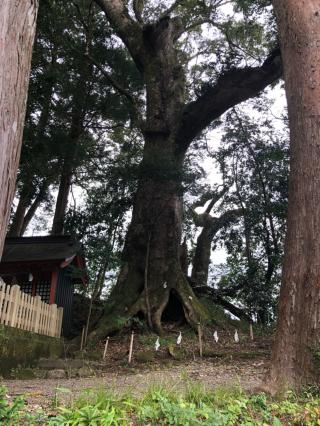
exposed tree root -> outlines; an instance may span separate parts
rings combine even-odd
[[[148,292],[148,297],[152,329],[159,335],[163,334],[162,316],[172,294],[181,303],[186,321],[195,329],[199,323],[205,323],[209,318],[209,314],[206,309],[200,302],[194,293],[186,278],[178,267],[170,280],[161,287],[155,288],[150,286]],[[119,330],[128,324],[133,317],[141,312],[147,320],[148,312],[146,301],[145,288],[141,286],[135,286],[137,290],[134,295],[134,291],[118,293],[115,288],[106,307],[105,313],[98,325],[97,329],[92,331],[89,336],[89,341],[96,341],[104,338],[108,335]],[[132,282],[131,290],[134,285]]]

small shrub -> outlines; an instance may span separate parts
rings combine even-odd
[[[0,424],[7,425],[13,425],[18,424],[20,413],[24,406],[24,401],[22,397],[16,397],[10,402],[6,394],[6,390],[4,387],[0,387]]]

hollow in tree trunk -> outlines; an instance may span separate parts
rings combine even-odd
[[[273,350],[270,380],[271,389],[278,390],[283,387],[299,387],[306,384],[318,383],[319,371],[315,361],[315,352],[319,351],[320,331],[320,195],[320,90],[320,15],[319,2],[315,0],[300,1],[296,0],[274,0],[281,42],[289,116],[291,152],[289,187],[288,223],[285,247],[285,253],[278,316],[278,323],[275,342]]]

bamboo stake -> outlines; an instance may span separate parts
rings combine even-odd
[[[249,326],[250,333],[250,337],[252,341],[254,340],[253,327],[251,322]]]
[[[83,327],[82,332],[81,340],[80,351],[84,350],[83,349],[84,341],[85,330],[85,327]]]
[[[199,350],[200,358],[202,358],[203,351],[202,344],[202,332],[200,323],[198,323],[198,330],[199,346]]]
[[[149,327],[152,328],[151,310],[149,296],[148,281],[149,261],[150,253],[151,233],[149,233],[148,239],[146,256],[145,267],[145,272],[144,277],[145,283],[144,281],[145,287],[145,297],[147,312],[147,318]]]
[[[103,359],[107,358],[106,357],[107,350],[109,341],[109,337],[107,337],[106,341],[103,355]]]
[[[134,336],[134,332],[132,331],[130,342],[129,354],[128,363],[130,364],[132,359],[133,345]]]

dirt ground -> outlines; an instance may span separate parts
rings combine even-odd
[[[181,392],[191,383],[199,383],[209,390],[221,387],[239,386],[245,390],[253,390],[262,384],[269,365],[270,351],[270,341],[265,338],[256,338],[253,343],[246,339],[237,345],[230,335],[222,336],[218,344],[214,343],[211,335],[205,339],[204,357],[200,359],[197,350],[197,339],[184,339],[185,351],[184,359],[173,359],[168,352],[168,347],[163,345],[154,360],[137,358],[148,348],[147,354],[153,353],[154,337],[140,339],[136,341],[133,362],[129,367],[126,361],[127,357],[128,335],[109,343],[109,351],[105,364],[105,370],[96,371],[95,376],[86,378],[54,379],[4,380],[0,383],[6,386],[11,397],[23,394],[31,410],[42,407],[47,411],[59,404],[67,404],[79,396],[84,390],[91,389],[113,391],[119,394],[130,392],[137,396],[144,394],[150,387],[161,386]],[[98,350],[103,352],[103,346]]]
[[[147,371],[131,374],[103,372],[101,377],[66,379],[13,380],[2,382],[7,387],[9,396],[24,395],[29,406],[47,408],[53,407],[56,403],[69,403],[86,389],[103,389],[121,394],[128,391],[138,396],[144,393],[152,386],[164,386],[172,390],[183,391],[189,383],[201,383],[208,390],[220,387],[239,386],[245,390],[252,390],[261,384],[268,367],[268,361],[261,359],[253,361],[237,361],[225,363],[217,363],[209,361],[194,361],[181,365],[177,365],[167,369]],[[66,389],[72,391],[67,393]]]

